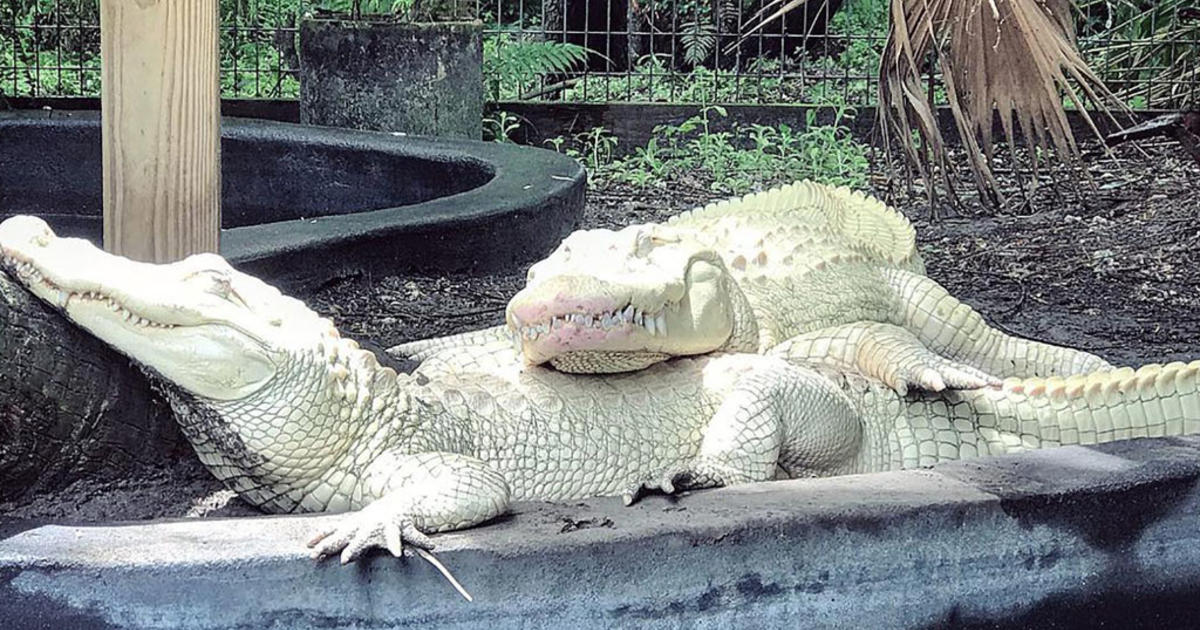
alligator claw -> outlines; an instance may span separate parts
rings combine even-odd
[[[972,389],[1000,385],[1002,381],[974,367],[930,354],[921,361],[905,366],[889,377],[884,378],[887,385],[901,395],[906,395],[911,388],[934,392],[939,392],[949,389]]]
[[[310,556],[319,561],[340,552],[340,561],[344,565],[354,561],[373,548],[383,548],[396,557],[402,557],[406,542],[412,547],[415,553],[436,568],[466,601],[472,601],[472,597],[453,575],[430,551],[434,546],[432,540],[418,529],[410,518],[397,515],[381,502],[377,502],[364,509],[347,515],[336,525],[318,530],[306,545],[312,549]]]
[[[341,564],[347,564],[361,557],[372,548],[386,548],[393,556],[402,557],[405,543],[429,551],[434,545],[430,538],[418,530],[411,519],[369,507],[345,516],[335,525],[317,531],[307,544],[312,558],[319,560],[340,553]]]
[[[657,492],[670,495],[686,489],[691,485],[694,475],[690,467],[676,466],[667,469],[659,473],[650,475],[645,479],[630,483],[622,493],[622,498],[625,505],[629,506],[636,502],[642,497],[650,493]]]

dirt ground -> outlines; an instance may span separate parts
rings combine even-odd
[[[943,192],[932,208],[921,190],[891,184],[885,166],[877,164],[871,190],[905,212],[917,225],[918,239],[930,275],[1000,328],[1013,334],[1091,350],[1120,365],[1200,358],[1200,167],[1170,143],[1118,148],[1115,158],[1104,158],[1096,148],[1085,150],[1085,167],[1043,173],[1034,190],[1026,195],[1003,167],[997,172],[1012,201],[999,211],[980,203],[971,187],[960,187],[961,204],[952,204]],[[387,347],[403,341],[500,324],[507,299],[522,285],[524,269],[482,276],[414,276],[351,279],[304,297],[313,308],[332,317],[345,335]],[[129,520],[156,517],[227,516],[255,513],[207,474],[197,461],[186,460],[169,469],[145,470],[117,480],[91,480],[16,504],[0,504],[0,516],[67,521]],[[590,188],[582,227],[612,227],[657,220],[720,196],[709,191],[706,181],[673,181],[669,187],[643,190],[611,185]],[[964,170],[957,181],[970,182]]]

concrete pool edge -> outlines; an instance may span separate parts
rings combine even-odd
[[[679,500],[655,496],[630,509],[613,499],[517,506],[516,514],[489,526],[439,536],[439,555],[476,598],[467,604],[423,561],[374,556],[360,565],[315,564],[305,556],[300,542],[325,516],[67,526],[0,521],[0,616],[10,628],[49,627],[109,628],[372,627],[422,623],[436,627],[568,625],[578,627],[715,625],[724,626],[881,627],[1079,625],[1106,619],[1123,627],[1166,627],[1193,618],[1200,608],[1200,438],[1168,438],[1059,449],[939,465],[929,470],[774,483],[693,493]]]
[[[230,119],[230,137],[270,133],[275,139],[295,137],[298,142],[315,136],[322,141],[383,153],[400,150],[431,159],[459,160],[466,158],[486,163],[495,173],[487,183],[469,190],[405,206],[232,228],[221,231],[221,253],[241,269],[290,288],[309,286],[329,278],[365,272],[381,275],[403,271],[488,272],[534,261],[548,253],[577,225],[583,209],[586,174],[578,162],[564,155],[538,148],[457,139],[429,138],[390,133],[307,126],[275,122]]]
[[[578,223],[583,209],[586,174],[577,161],[545,149],[490,142],[433,138],[225,117],[222,121],[223,198],[235,198],[225,208],[234,215],[221,236],[221,253],[241,268],[288,290],[303,289],[334,278],[359,274],[379,276],[416,271],[428,273],[485,272],[509,269],[545,256]],[[101,183],[99,114],[95,112],[0,112],[0,166],[8,166],[0,178],[0,218],[15,213],[55,213],[64,208],[61,220],[89,221],[98,239]],[[421,192],[394,190],[393,182],[410,183]],[[243,210],[251,199],[253,210]]]

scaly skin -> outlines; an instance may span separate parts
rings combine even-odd
[[[103,253],[83,240],[55,238],[41,220],[20,216],[0,224],[0,260],[32,292],[157,375],[186,435],[208,469],[248,501],[269,511],[355,511],[310,541],[318,557],[339,552],[348,562],[374,546],[399,554],[404,543],[429,547],[428,533],[477,525],[507,510],[511,500],[565,500],[622,493],[630,502],[646,488],[668,491],[761,481],[783,476],[822,476],[903,468],[966,456],[1148,435],[1175,435],[1200,429],[1199,362],[1047,380],[1013,380],[1000,387],[902,397],[870,378],[801,368],[775,356],[732,354],[680,359],[621,375],[574,376],[542,368],[523,369],[512,348],[450,348],[407,376],[378,365],[373,355],[338,335],[331,323],[262,282],[235,271],[218,257],[203,254],[169,266],[137,263]]]
[[[895,210],[863,194],[805,182],[711,205],[674,217],[665,224],[634,226],[620,230],[586,230],[569,235],[556,251],[530,269],[527,286],[510,301],[506,320],[529,365],[547,362],[564,371],[598,373],[637,369],[668,358],[716,351],[761,353],[801,334],[827,335],[840,326],[861,323],[866,334],[875,334],[869,323],[887,323],[912,333],[911,343],[964,366],[954,381],[958,386],[978,386],[995,382],[995,377],[1069,375],[1110,367],[1101,359],[1088,353],[1012,337],[987,325],[980,315],[925,276],[911,224]],[[442,348],[475,343],[498,331],[480,331],[469,335],[400,345],[392,351],[421,359]],[[913,385],[939,391],[938,381],[887,381],[900,392]],[[879,374],[882,366],[860,364],[853,368],[868,374]],[[825,358],[814,353],[808,358],[820,364]]]

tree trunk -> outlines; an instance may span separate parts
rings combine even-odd
[[[152,390],[138,367],[84,330],[78,328],[0,271],[0,502],[43,490],[58,488],[84,476],[106,476],[126,470],[135,464],[161,462],[180,453],[186,447],[168,406]]]

